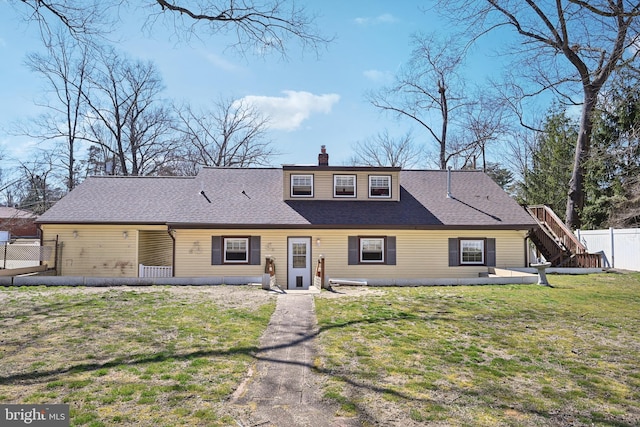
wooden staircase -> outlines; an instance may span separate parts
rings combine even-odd
[[[539,226],[531,231],[528,236],[545,259],[555,267],[596,268],[601,268],[601,255],[597,254],[589,254],[585,247],[548,206],[544,205],[527,206],[528,211],[537,222]]]

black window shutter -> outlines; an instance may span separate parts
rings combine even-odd
[[[396,237],[394,236],[387,236],[386,239],[387,254],[386,257],[386,264],[391,265],[396,265]]]
[[[212,236],[212,252],[211,265],[221,265],[223,260],[222,253],[222,236]]]
[[[359,262],[359,253],[358,236],[348,236],[348,265],[357,265]]]
[[[449,250],[449,266],[459,266],[460,264],[459,251],[459,240],[456,238],[449,238],[449,244],[448,242]]]
[[[496,239],[494,238],[487,238],[486,241],[486,265],[495,267],[496,265]]]
[[[250,236],[250,250],[249,259],[250,265],[261,265],[261,256],[260,252],[261,246],[261,236]]]

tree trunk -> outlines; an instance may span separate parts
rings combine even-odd
[[[438,85],[440,97],[440,104],[442,116],[442,126],[440,144],[440,169],[444,170],[447,168],[446,147],[447,137],[448,115],[448,106],[447,101],[446,88],[443,80],[439,80]]]
[[[590,86],[584,87],[584,101],[580,121],[580,125],[575,152],[573,170],[569,185],[565,220],[566,226],[573,230],[579,228],[581,224],[580,214],[584,206],[584,176],[585,172],[584,167],[589,155],[591,132],[592,134],[593,120],[592,115],[596,105],[596,99],[598,90]]]

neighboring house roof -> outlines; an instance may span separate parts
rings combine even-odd
[[[30,219],[35,220],[37,216],[32,212],[19,209],[11,207],[4,207],[0,206],[0,219],[16,219],[14,218],[23,219]]]
[[[296,228],[363,228],[530,228],[536,224],[524,210],[484,173],[476,171],[452,171],[451,198],[447,198],[447,171],[404,170],[400,172],[401,201],[283,200],[283,169],[267,168],[240,169],[236,168],[205,168],[195,177],[89,177],[38,219],[38,223],[74,223],[168,224],[174,227],[211,228],[215,227]]]
[[[12,237],[33,237],[38,235],[38,230],[35,221],[37,217],[35,214],[29,211],[22,210],[11,207],[0,207],[0,230],[9,232]]]

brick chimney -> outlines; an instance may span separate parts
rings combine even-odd
[[[318,166],[328,166],[329,164],[329,155],[326,151],[326,147],[325,145],[321,145],[321,152],[318,156]]]

